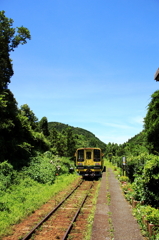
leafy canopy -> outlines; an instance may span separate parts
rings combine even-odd
[[[146,137],[148,146],[150,153],[157,154],[158,156],[159,152],[159,146],[158,142],[159,136],[159,91],[155,91],[151,96],[151,101],[148,106],[148,111],[144,120],[145,124],[144,126],[145,128]]]
[[[6,88],[8,83],[10,83],[10,78],[11,78],[13,74],[12,63],[10,57],[10,52],[15,50],[14,49],[20,44],[24,45],[23,44],[27,43],[27,39],[31,39],[31,37],[30,33],[28,29],[22,26],[20,27],[13,28],[13,19],[7,18],[5,15],[5,11],[0,11],[0,60],[1,58],[0,65],[0,88],[1,92],[4,88]]]

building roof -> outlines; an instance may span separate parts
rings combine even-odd
[[[154,80],[159,81],[159,68],[158,68],[154,76]]]

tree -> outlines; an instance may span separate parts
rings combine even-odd
[[[0,94],[0,146],[1,152],[0,157],[0,161],[3,161],[5,157],[7,160],[8,158],[8,157],[11,151],[11,145],[13,145],[15,134],[15,123],[17,120],[17,116],[18,110],[16,101],[12,93],[9,89],[6,89],[3,94],[4,95]]]
[[[75,140],[73,134],[72,128],[68,127],[66,131],[67,141],[67,156],[72,157],[73,158],[75,151],[76,147]]]
[[[27,41],[27,39],[31,39],[30,33],[28,29],[22,26],[22,27],[13,28],[12,26],[13,24],[13,20],[6,17],[5,15],[5,11],[0,11],[0,93],[4,90],[2,89],[6,89],[8,84],[10,83],[10,79],[13,75],[12,60],[11,62],[10,56],[10,52],[14,51],[15,48],[20,44],[24,45]]]
[[[157,154],[158,156],[159,152],[159,90],[155,92],[151,95],[151,101],[148,106],[148,111],[144,120],[144,125],[146,137],[148,148],[150,152],[150,153]]]
[[[48,123],[48,121],[46,117],[43,117],[39,122],[39,128],[40,132],[42,132],[46,137],[49,136]]]
[[[21,106],[20,111],[21,115],[26,116],[28,120],[28,122],[34,131],[37,127],[37,123],[38,119],[30,108],[27,104],[25,104]]]

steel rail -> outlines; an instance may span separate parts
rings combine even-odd
[[[28,240],[32,235],[38,227],[39,227],[53,214],[66,200],[67,199],[68,199],[73,192],[81,185],[84,180],[81,180],[79,184],[63,199],[53,210],[50,210],[52,211],[48,213],[35,227],[25,236],[24,237],[22,240]]]
[[[82,202],[74,216],[65,234],[62,239],[62,240],[66,240],[71,230],[73,225],[77,218],[81,210],[81,209],[83,206],[88,196],[89,192],[88,191]],[[91,187],[92,189],[93,184],[94,183],[92,183],[89,190],[90,191]]]

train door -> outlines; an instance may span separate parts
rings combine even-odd
[[[90,149],[86,149],[85,154],[85,165],[87,166],[91,166],[92,164],[93,157],[92,150]]]

